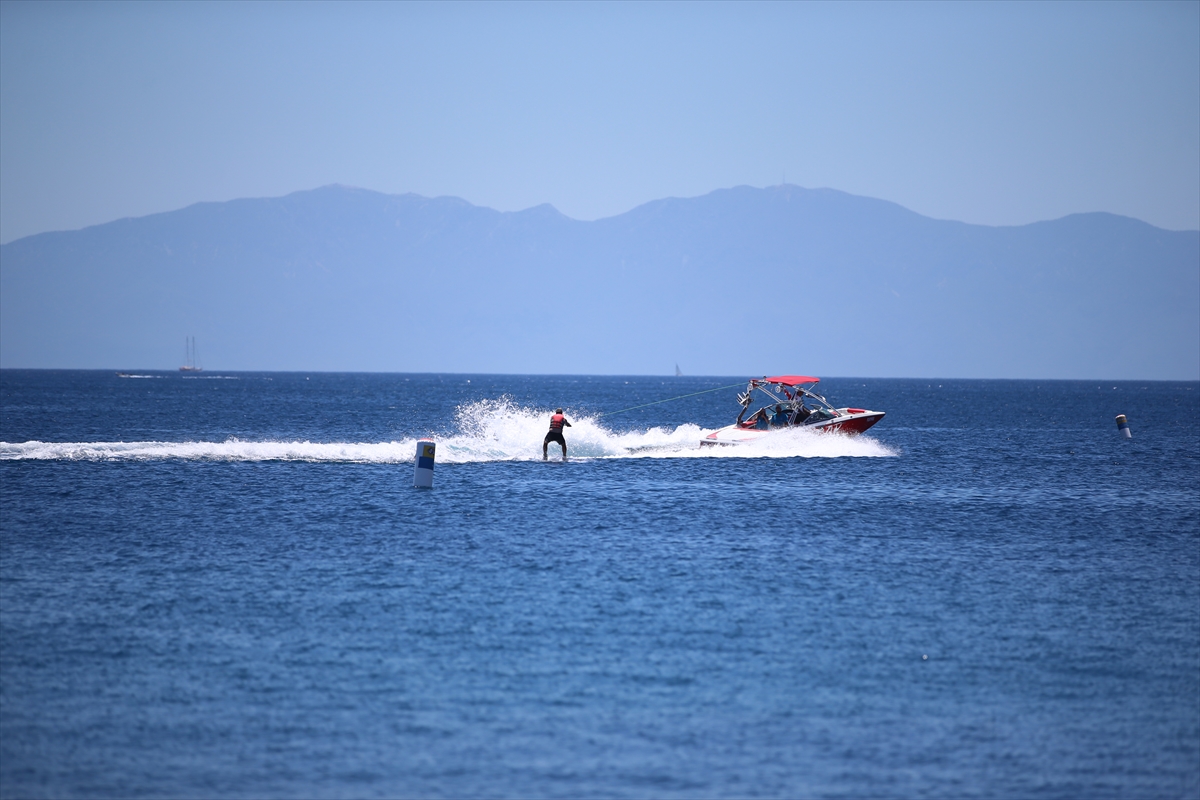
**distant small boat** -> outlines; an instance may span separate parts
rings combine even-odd
[[[184,372],[197,372],[202,371],[202,367],[198,365],[198,360],[196,352],[195,337],[185,337],[185,365],[179,367],[179,371]]]
[[[675,366],[675,376],[678,377],[682,376],[683,374],[680,369],[677,363]]]

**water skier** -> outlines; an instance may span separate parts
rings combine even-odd
[[[563,461],[567,460],[567,446],[563,434],[563,427],[571,427],[571,423],[567,420],[563,414],[563,410],[561,407],[556,409],[550,420],[550,428],[543,441],[543,460],[547,460],[548,456],[548,444],[553,441],[561,444]]]

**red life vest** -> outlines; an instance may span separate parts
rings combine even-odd
[[[550,423],[550,430],[561,430],[565,419],[564,415],[555,413],[552,417]]]

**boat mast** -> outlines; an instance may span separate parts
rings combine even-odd
[[[201,368],[197,366],[197,349],[194,336],[185,336],[185,363],[180,368],[180,372],[194,372],[201,371]]]

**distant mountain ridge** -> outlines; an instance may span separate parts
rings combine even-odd
[[[656,200],[620,215],[591,222],[571,220],[548,205],[501,213],[451,197],[429,198],[331,186],[280,197],[209,203],[75,231],[37,234],[0,246],[0,367],[174,368],[185,335],[196,335],[209,369],[648,374],[669,374],[677,361],[688,374],[753,375],[783,370],[846,376],[1200,379],[1200,231],[1166,231],[1128,218],[1096,212],[1022,226],[997,228],[927,218],[887,201],[786,185],[762,189],[735,186],[699,197]]]

